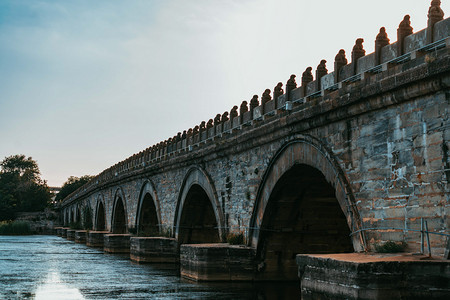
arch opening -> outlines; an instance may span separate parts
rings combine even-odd
[[[262,277],[275,278],[282,280],[298,280],[298,270],[295,259],[297,254],[316,254],[353,252],[353,246],[346,218],[335,195],[335,190],[318,169],[304,164],[295,164],[281,176],[275,185],[270,195],[260,228],[260,239],[258,243],[257,253],[260,264],[264,270]]]
[[[211,201],[203,188],[197,184],[193,184],[190,188],[185,199],[178,229],[178,239],[179,245],[183,244],[216,243],[220,242],[220,235],[217,221]]]
[[[122,234],[127,233],[127,231],[125,211],[122,198],[119,197],[117,200],[112,221],[112,232],[118,234]]]
[[[83,209],[83,228],[86,230],[92,230],[93,225],[92,218],[92,212],[91,208],[89,204],[87,204]]]
[[[107,230],[106,229],[106,224],[105,211],[104,206],[102,202],[100,202],[97,209],[96,220],[96,224],[95,226],[96,230],[101,231]]]
[[[76,211],[75,220],[75,224],[76,222],[77,226],[81,226],[81,216],[80,207],[77,206]]]
[[[144,236],[153,236],[159,233],[158,223],[158,219],[156,207],[152,196],[148,193],[146,193],[143,199],[138,216],[137,230],[139,235]]]

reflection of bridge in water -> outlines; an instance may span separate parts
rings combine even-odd
[[[226,235],[242,233],[254,256],[253,279],[297,279],[296,255],[303,253],[331,253],[373,251],[375,244],[390,241],[406,243],[408,252],[417,252],[420,248],[420,233],[409,229],[420,230],[420,218],[425,218],[430,231],[448,233],[450,148],[449,93],[449,19],[442,20],[437,3],[433,0],[427,29],[412,33],[407,17],[399,26],[397,42],[390,44],[382,28],[375,42],[376,52],[366,55],[360,39],[354,47],[350,64],[342,51],[336,56],[334,73],[327,73],[324,60],[317,68],[314,81],[310,67],[302,75],[301,86],[297,87],[293,76],[286,84],[286,93],[281,95],[277,87],[272,100],[266,90],[260,103],[255,95],[248,106],[246,102],[241,105],[239,115],[236,107],[226,113],[134,155],[104,171],[64,200],[61,210],[65,225],[84,220],[82,210],[92,211],[94,229],[120,234],[156,235],[167,234],[179,244],[203,244],[226,242]],[[443,256],[447,245],[445,236],[431,234],[432,255]]]

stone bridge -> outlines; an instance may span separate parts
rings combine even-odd
[[[147,236],[165,235],[176,239],[179,245],[227,242],[227,237],[243,234],[246,245],[254,249],[257,262],[266,269],[296,274],[295,255],[301,253],[327,253],[373,251],[375,246],[387,241],[404,242],[409,252],[421,251],[421,218],[426,220],[430,232],[449,234],[450,185],[450,129],[449,110],[450,92],[449,20],[434,12],[430,7],[428,28],[413,33],[408,16],[400,23],[396,42],[390,43],[383,27],[376,38],[374,53],[365,55],[362,38],[357,40],[348,62],[342,49],[336,56],[333,72],[328,73],[325,61],[321,61],[314,75],[311,68],[305,69],[298,87],[293,74],[283,89],[280,82],[273,92],[266,90],[259,101],[258,96],[206,122],[146,149],[107,169],[65,199],[60,207],[64,225],[80,222],[94,225],[90,229]],[[443,255],[447,246],[446,235],[430,234],[432,255]]]

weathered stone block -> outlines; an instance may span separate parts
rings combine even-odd
[[[180,252],[180,266],[181,276],[188,279],[198,281],[249,281],[254,279],[255,273],[255,261],[254,263],[255,250],[250,247],[225,244],[194,244],[186,245],[181,245]]]
[[[158,237],[132,237],[130,240],[130,256],[131,260],[141,263],[177,263],[179,260],[178,244],[176,239],[172,238]]]
[[[64,227],[55,227],[54,229],[57,236],[61,237],[62,235],[62,228]]]
[[[61,237],[63,237],[67,238],[67,230],[70,228],[65,227],[63,228],[61,228]]]
[[[112,253],[129,253],[130,251],[130,241],[131,235],[129,234],[107,234],[105,235],[104,236],[104,246],[103,248],[105,252]]]
[[[71,229],[67,229],[66,237],[69,241],[70,240],[74,241],[75,239],[75,231],[77,230]]]
[[[104,244],[104,235],[111,233],[107,231],[89,231],[87,238],[86,245],[92,247],[99,247],[103,248]]]
[[[85,230],[79,230],[75,231],[75,239],[74,239],[76,243],[86,243],[87,231]]]
[[[344,299],[447,299],[450,292],[450,262],[442,260],[428,260],[423,256],[393,255],[339,254],[331,254],[329,255],[297,255],[297,263],[299,267],[299,273],[302,299]]]

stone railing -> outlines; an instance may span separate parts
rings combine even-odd
[[[325,60],[321,61],[316,70],[316,77],[313,81],[312,68],[308,67],[302,74],[301,86],[297,87],[294,74],[286,83],[286,94],[283,90],[281,81],[274,89],[273,100],[268,89],[262,95],[260,104],[257,95],[253,96],[249,104],[245,101],[241,103],[238,115],[238,107],[234,106],[231,111],[216,115],[214,119],[179,133],[175,136],[150,147],[116,164],[105,170],[63,200],[63,206],[68,204],[89,192],[109,182],[114,181],[131,172],[142,170],[151,165],[187,153],[195,151],[219,138],[226,138],[231,132],[244,131],[262,123],[267,119],[271,119],[278,114],[291,110],[301,104],[306,105],[316,98],[323,97],[332,92],[354,83],[361,82],[370,77],[399,65],[436,51],[450,46],[450,18],[443,20],[443,13],[433,0],[428,15],[428,27],[414,34],[409,23],[409,16],[405,16],[398,29],[397,42],[390,44],[384,28],[381,28],[375,42],[375,52],[366,55],[363,46],[363,39],[357,39],[352,51],[351,57],[352,61],[348,64],[344,50],[340,50],[335,59],[333,72],[328,73]]]

